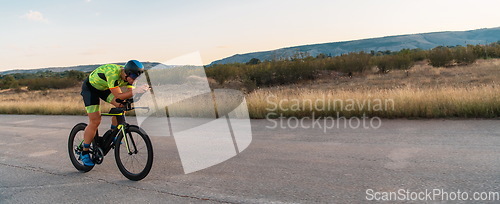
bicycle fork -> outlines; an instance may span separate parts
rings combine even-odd
[[[128,138],[125,130],[124,125],[119,125],[118,128],[120,129],[123,136],[123,137],[127,151],[129,155],[136,154],[138,153],[136,145],[134,141],[130,132],[129,131],[129,136]],[[134,149],[134,151],[131,150],[129,142],[129,138],[131,143]]]

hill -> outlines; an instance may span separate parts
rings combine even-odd
[[[284,59],[292,57],[298,53],[305,53],[314,57],[320,54],[324,54],[330,56],[337,56],[344,54],[363,51],[367,52],[376,51],[398,51],[404,49],[431,49],[438,46],[451,46],[472,44],[472,45],[492,43],[500,40],[500,27],[480,29],[467,31],[453,31],[437,32],[416,34],[392,36],[376,38],[348,41],[298,46],[279,49],[275,50],[242,54],[237,54],[230,57],[212,62],[212,64],[245,63],[254,57],[262,61],[269,60]]]

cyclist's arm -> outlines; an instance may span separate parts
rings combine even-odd
[[[117,86],[117,87],[110,88],[111,93],[117,98],[123,100],[130,98],[133,96],[133,93],[131,88],[128,88],[128,91],[124,93],[121,91],[120,87]]]
[[[129,84],[127,86],[127,90],[128,92],[132,92],[135,87],[133,85]]]

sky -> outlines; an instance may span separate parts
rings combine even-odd
[[[181,0],[141,0],[30,0],[12,1],[0,0],[2,7],[0,7],[0,53],[1,57],[0,70],[24,69],[124,62],[134,58],[140,61],[164,62],[176,57],[199,51],[204,64],[236,54],[270,50],[301,45],[345,41],[386,36],[443,31],[459,31],[485,28],[500,27],[500,0],[478,0],[472,1],[450,0],[422,0],[418,1],[400,0],[298,0],[231,0],[213,0],[207,1]]]

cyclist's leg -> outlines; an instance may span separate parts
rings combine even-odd
[[[83,150],[82,152],[81,159],[84,165],[87,166],[93,166],[95,165],[90,156],[90,145],[93,140],[101,120],[100,110],[96,112],[88,113],[89,119],[89,123],[85,129],[84,134]]]
[[[114,115],[112,118],[112,124],[115,128],[118,124],[118,122],[116,117]],[[113,106],[117,108],[122,106],[122,105],[118,103],[114,100],[112,100],[111,103]]]
[[[98,128],[101,121],[101,118],[100,111],[96,111],[98,112],[88,113],[89,121],[89,123],[86,128],[84,134],[84,144],[85,146],[89,146],[93,140]],[[83,151],[89,151],[89,149],[84,147]]]
[[[110,90],[105,90],[100,96],[101,99],[111,104],[115,107],[119,107],[122,105],[118,103],[117,103],[114,96],[111,92]],[[114,115],[111,119],[112,128],[116,128],[118,124],[117,120],[115,116]]]
[[[88,153],[90,145],[95,135],[101,120],[99,101],[99,91],[92,87],[87,79],[82,86],[82,90],[81,94],[83,98],[85,105],[86,111],[88,115],[89,119],[89,123],[86,128],[84,132],[84,153]]]

